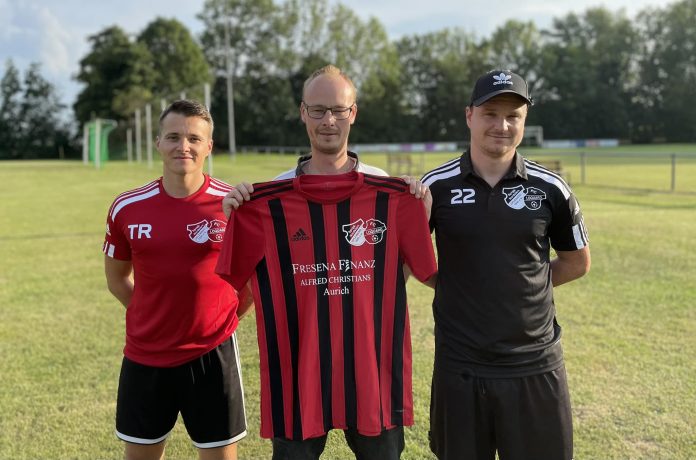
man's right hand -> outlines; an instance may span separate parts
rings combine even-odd
[[[232,211],[238,209],[245,201],[249,201],[253,192],[253,185],[248,183],[243,182],[235,186],[222,200],[223,212],[228,219]]]

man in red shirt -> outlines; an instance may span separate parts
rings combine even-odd
[[[163,456],[166,440],[180,413],[201,459],[237,459],[236,442],[247,434],[239,359],[235,332],[239,317],[250,307],[247,292],[242,296],[213,273],[226,225],[226,219],[221,210],[221,200],[232,187],[202,173],[204,161],[211,152],[213,123],[208,110],[200,103],[183,100],[172,103],[161,115],[156,145],[163,159],[163,177],[144,186],[118,195],[109,209],[104,247],[106,280],[109,290],[126,308],[126,341],[119,385],[116,418],[116,435],[125,442],[125,459],[159,459]]]

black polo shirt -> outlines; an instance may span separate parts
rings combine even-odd
[[[423,182],[430,187],[433,198],[430,226],[435,231],[439,266],[437,286],[433,306],[435,321],[436,355],[438,363],[456,370],[466,369],[483,377],[511,377],[537,374],[552,370],[562,365],[561,329],[556,321],[550,269],[550,248],[564,251],[581,249],[589,243],[578,203],[567,184],[557,174],[516,154],[510,170],[495,187],[491,187],[474,172],[468,150],[461,157],[448,162],[424,175]]]

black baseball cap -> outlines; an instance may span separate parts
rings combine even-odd
[[[479,106],[488,100],[500,94],[507,93],[516,94],[525,100],[529,105],[533,105],[533,100],[529,95],[527,82],[521,77],[509,70],[492,70],[477,79],[473,90],[470,104],[474,106]]]

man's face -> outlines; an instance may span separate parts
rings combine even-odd
[[[490,99],[478,107],[474,106],[466,107],[466,120],[471,133],[471,149],[493,158],[500,158],[514,154],[516,147],[521,143],[524,132],[524,126],[528,108],[526,102],[520,97],[510,94],[501,94]]]
[[[354,122],[357,114],[357,106],[353,106],[354,102],[354,95],[350,85],[342,77],[330,75],[321,75],[310,82],[303,95],[304,104],[301,104],[300,111],[301,118],[305,124],[313,152],[334,155],[347,150],[347,146],[350,127]],[[307,106],[321,106],[331,108],[344,108],[353,107],[348,118],[338,121],[331,111],[326,111],[320,119],[310,117],[307,111]]]
[[[162,157],[165,171],[178,175],[183,175],[201,172],[207,156],[211,153],[213,142],[211,137],[210,126],[204,119],[195,116],[189,117],[176,113],[169,113],[161,122],[160,134],[156,141],[156,146]]]

